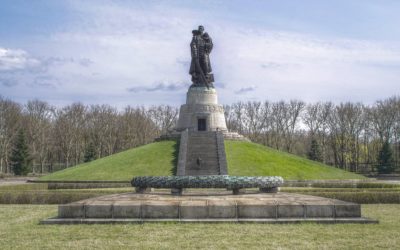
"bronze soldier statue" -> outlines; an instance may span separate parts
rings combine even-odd
[[[191,56],[192,58],[189,72],[192,76],[193,87],[202,87],[204,86],[208,88],[213,87],[214,78],[212,72],[209,56],[212,50],[213,46],[212,40],[208,33],[204,33],[204,27],[199,25],[198,30],[192,30],[193,37],[190,44],[191,50]]]

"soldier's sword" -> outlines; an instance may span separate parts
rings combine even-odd
[[[207,88],[208,90],[209,88],[209,86],[205,76],[203,72],[201,67],[200,66],[199,60],[200,59],[196,58],[195,63],[196,63],[196,67],[199,69],[200,77],[205,84]]]

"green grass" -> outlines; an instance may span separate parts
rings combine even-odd
[[[366,177],[322,164],[318,162],[313,161],[291,154],[283,152],[257,144],[248,142],[226,141],[225,143],[228,166],[229,166],[228,171],[230,175],[251,176],[258,176],[279,175],[288,180],[339,179],[362,179]]]
[[[135,148],[94,161],[63,170],[40,178],[40,180],[120,180],[125,181],[130,180],[133,176],[146,175],[153,175],[157,176],[166,175],[172,175],[177,162],[178,146],[175,141],[162,141]],[[228,166],[228,172],[230,175],[249,176],[260,176],[277,175],[289,180],[335,179],[361,179],[366,177],[348,172],[297,156],[279,151],[254,143],[235,141],[225,141]]]
[[[133,187],[117,188],[107,188],[85,189],[61,189],[47,190],[47,184],[43,183],[39,184],[10,185],[8,186],[0,186],[0,204],[63,204],[89,198],[118,193],[124,193],[133,191]]]
[[[62,204],[95,197],[112,194],[132,192],[134,188],[130,187],[111,188],[69,189],[47,189],[47,184],[31,184],[7,186],[0,186],[0,204]],[[369,188],[328,188],[282,187],[280,191],[284,192],[297,193],[336,199],[363,204],[400,204],[400,184],[394,187]],[[189,189],[186,191],[205,191],[209,192],[211,189]],[[248,189],[249,192],[257,190],[255,189]],[[162,190],[168,192],[168,189]]]
[[[106,157],[87,163],[81,164],[77,166],[65,169],[40,178],[40,180],[120,180],[122,181],[131,180],[134,175],[151,175],[155,176],[172,175],[173,172],[176,165],[177,143],[174,141],[163,141],[161,142],[153,143],[143,146],[125,151]]]
[[[298,249],[397,249],[400,243],[400,205],[362,205],[362,215],[380,220],[380,224],[316,224],[312,223],[296,224],[218,224],[196,224],[158,223],[115,225],[39,225],[38,222],[43,219],[55,216],[57,212],[57,206],[45,205],[0,205],[0,243],[1,249],[160,249]]]

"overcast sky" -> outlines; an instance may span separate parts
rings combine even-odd
[[[58,106],[78,101],[87,104],[109,104],[113,106],[165,104],[178,105],[184,103],[186,90],[191,83],[189,73],[191,31],[201,23],[213,39],[214,49],[210,56],[220,102],[226,104],[241,100],[281,100],[300,99],[308,102],[321,101],[343,102],[348,101],[371,103],[377,100],[400,94],[400,0],[337,0],[333,1],[307,0],[231,1],[106,1],[0,0],[0,95],[22,103],[37,98]]]

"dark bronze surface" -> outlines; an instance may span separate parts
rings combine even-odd
[[[209,54],[211,53],[213,46],[212,40],[208,33],[204,31],[204,27],[200,25],[197,30],[192,31],[193,36],[192,40],[190,44],[191,52],[191,63],[189,72],[192,76],[192,87],[202,87],[213,88],[214,79],[210,62]]]

